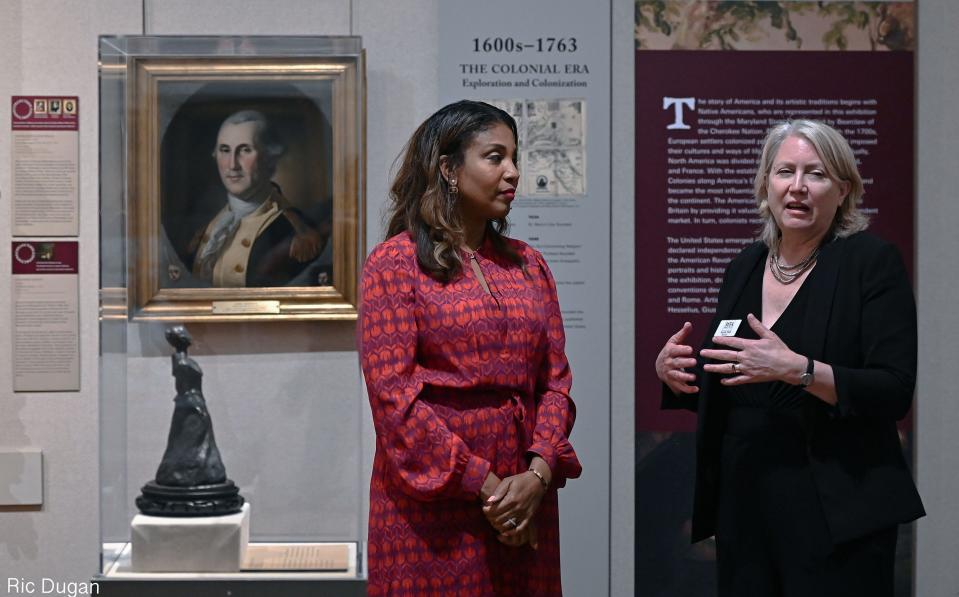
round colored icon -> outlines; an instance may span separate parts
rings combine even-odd
[[[14,253],[14,258],[21,264],[25,265],[34,261],[36,257],[36,249],[31,243],[23,243],[16,246]]]
[[[32,101],[22,98],[14,102],[12,109],[13,116],[19,120],[24,120],[29,118],[33,115]]]

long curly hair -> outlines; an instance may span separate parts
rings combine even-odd
[[[463,270],[463,262],[458,249],[466,239],[456,195],[451,193],[440,167],[444,157],[447,171],[454,171],[463,164],[465,152],[477,134],[499,124],[508,126],[518,144],[517,123],[507,112],[483,102],[462,100],[441,108],[418,127],[404,148],[401,164],[391,185],[386,238],[408,231],[415,241],[417,259],[421,268],[434,278],[445,283],[457,278]],[[509,225],[504,217],[487,222],[486,235],[499,255],[522,267],[522,258],[504,237]]]

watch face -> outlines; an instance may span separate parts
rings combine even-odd
[[[809,372],[801,374],[800,379],[800,386],[805,387],[810,386],[813,380],[813,375]]]

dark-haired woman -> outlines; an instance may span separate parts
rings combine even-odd
[[[393,184],[387,239],[370,254],[363,270],[359,343],[377,439],[371,484],[368,558],[370,595],[561,596],[557,490],[582,469],[568,439],[576,413],[570,396],[571,376],[564,350],[565,339],[554,281],[541,255],[524,243],[503,236],[518,181],[516,124],[507,113],[482,102],[462,101],[444,107],[425,121],[412,136]]]

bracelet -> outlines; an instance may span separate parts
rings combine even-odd
[[[549,485],[547,481],[543,475],[533,467],[531,465],[528,471],[534,474],[538,479],[543,486],[544,490],[548,489]]]

